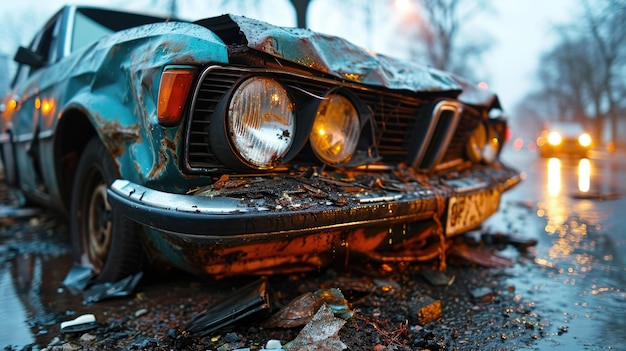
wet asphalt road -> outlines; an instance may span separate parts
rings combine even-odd
[[[526,180],[504,196],[500,211],[483,226],[483,230],[513,234],[537,241],[532,260],[520,260],[504,274],[508,285],[514,288],[515,299],[524,300],[545,324],[545,328],[528,349],[575,350],[626,349],[626,196],[626,154],[594,153],[586,162],[575,159],[542,159],[528,150],[506,150],[504,158],[526,173]],[[85,313],[94,313],[99,320],[119,315],[137,315],[145,304],[145,299],[151,299],[148,305],[155,309],[168,304],[189,304],[199,300],[209,301],[201,279],[175,273],[143,286],[132,297],[105,301],[89,306],[84,305],[81,298],[70,294],[61,284],[71,266],[66,224],[52,213],[40,209],[17,207],[20,201],[0,182],[0,347],[42,349],[59,335],[59,323]],[[517,254],[509,248],[500,253],[515,259]],[[506,349],[520,347],[503,339],[502,347]],[[223,288],[234,281],[228,280],[219,283]],[[493,313],[506,313],[495,309]]]

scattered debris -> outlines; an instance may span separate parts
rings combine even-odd
[[[419,271],[420,275],[431,285],[436,286],[449,286],[453,284],[455,280],[455,276],[450,277],[447,275],[445,273],[430,269],[426,268],[428,269],[423,269]]]
[[[209,309],[203,313],[197,316],[188,324],[184,327],[184,331],[199,337],[207,335],[223,327],[234,323],[244,318],[263,311],[268,311],[270,308],[269,296],[267,290],[267,280],[263,278],[241,288],[219,304]]]
[[[70,270],[64,280],[63,285],[67,287],[72,294],[77,295],[84,291],[91,281],[95,274],[91,268],[87,267],[74,265]]]
[[[263,326],[267,328],[277,328],[275,327],[290,328],[308,324],[322,305],[325,304],[340,318],[347,319],[351,318],[353,314],[346,299],[339,289],[332,288],[317,291],[313,293],[309,292],[299,296],[293,300],[263,323]]]
[[[140,272],[138,273],[127,277],[114,283],[101,283],[93,285],[83,293],[83,303],[86,305],[90,305],[96,302],[110,298],[127,296],[131,294],[142,277],[144,273]]]
[[[477,288],[470,291],[470,293],[473,299],[476,303],[484,304],[492,302],[495,298],[495,295],[491,288],[485,287],[480,287],[482,288]]]
[[[608,193],[592,192],[577,192],[572,194],[571,193],[571,197],[575,199],[600,200],[599,201],[611,200],[620,198],[623,196],[619,193],[613,192]]]
[[[468,262],[491,268],[504,268],[513,266],[514,262],[513,260],[506,258],[485,250],[477,248],[473,248],[463,244],[459,245],[455,245],[451,251],[451,255],[461,258]]]
[[[22,208],[11,206],[0,205],[0,219],[10,218],[10,219],[30,217],[36,216],[42,214],[42,209],[34,207],[28,208]]]
[[[90,267],[80,266],[74,265],[70,270],[63,281],[63,285],[74,295],[83,294],[83,304],[90,305],[99,301],[110,298],[128,296],[133,292],[143,275],[142,272],[127,277],[116,282],[94,283],[93,280],[96,275]]]
[[[97,328],[95,315],[91,314],[86,314],[78,317],[72,320],[63,322],[61,323],[60,328],[61,333],[74,333],[85,332]]]
[[[533,200],[521,200],[517,201],[511,202],[512,205],[519,207],[525,208],[529,210],[533,210],[535,206],[535,204]]]
[[[412,321],[412,323],[416,323],[423,326],[440,318],[443,316],[441,301],[433,298],[427,295],[417,295],[408,300],[407,303]]]
[[[338,332],[347,321],[340,318],[336,318],[331,308],[324,303],[315,314],[309,323],[305,326],[294,340],[288,344],[287,350],[292,351],[303,351],[326,350],[328,351],[343,350],[348,347],[339,339]]]
[[[272,340],[268,340],[265,346],[265,348],[261,349],[261,351],[280,350],[282,350],[282,345],[280,341],[275,339],[270,339]]]
[[[481,242],[488,246],[494,246],[499,249],[502,249],[509,245],[513,246],[513,247],[522,252],[526,252],[529,248],[537,245],[537,240],[533,239],[526,239],[512,234],[494,233],[481,233]]]

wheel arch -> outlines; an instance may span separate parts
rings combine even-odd
[[[94,136],[98,135],[92,122],[85,111],[75,108],[64,112],[58,123],[55,134],[54,146],[55,164],[55,172],[58,180],[59,194],[65,210],[69,213],[71,198],[71,192],[78,163],[84,149],[87,144]]]

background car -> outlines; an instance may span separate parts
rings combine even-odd
[[[190,272],[216,275],[283,273],[318,269],[343,251],[383,260],[444,259],[448,238],[478,226],[498,209],[501,194],[522,180],[518,171],[500,162],[499,155],[507,134],[507,123],[497,96],[447,73],[366,51],[342,39],[302,29],[282,28],[244,17],[227,15],[190,22],[88,7],[65,6],[45,25],[27,48],[21,47],[14,58],[20,64],[2,114],[0,144],[8,182],[22,189],[29,198],[68,216],[76,264],[90,268],[99,280],[114,281],[140,270],[146,259],[163,261]]]
[[[545,157],[551,157],[561,155],[568,155],[582,157],[587,157],[589,151],[593,146],[593,142],[589,133],[585,131],[581,123],[571,122],[556,121],[546,123],[543,130],[537,140],[537,144],[540,156]]]

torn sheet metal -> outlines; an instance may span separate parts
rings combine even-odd
[[[267,289],[267,280],[264,278],[247,285],[235,292],[228,298],[197,316],[188,324],[184,328],[185,331],[199,337],[206,336],[214,331],[236,322],[257,313],[269,310],[271,306]]]

